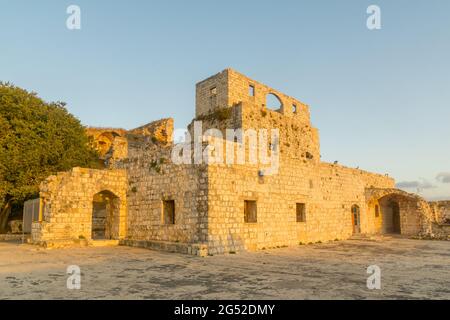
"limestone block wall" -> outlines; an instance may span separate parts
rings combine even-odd
[[[272,94],[276,96],[281,103],[281,108],[277,111],[282,114],[289,117],[295,117],[304,123],[310,123],[310,118],[309,107],[305,104],[294,98],[284,94],[268,86],[247,77],[232,69],[225,69],[225,70],[196,84],[196,116],[204,115],[224,107],[231,107],[242,102],[254,105],[261,109],[266,109],[267,105],[267,95]],[[254,94],[250,94],[250,86],[252,86]]]
[[[298,100],[266,85],[256,81],[232,69],[227,69],[228,77],[228,105],[231,106],[242,102],[246,102],[251,105],[255,105],[258,109],[267,109],[267,96],[270,94],[275,95],[281,103],[281,109],[274,110],[287,117],[295,117],[299,122],[310,123],[310,115],[309,106]],[[250,95],[249,88],[250,84],[254,89],[254,96]],[[295,106],[295,113],[293,109]]]
[[[125,137],[127,132],[126,130],[119,128],[107,128],[87,127],[86,132],[87,136],[90,138],[91,144],[99,153],[102,160],[112,159],[114,161],[118,159],[122,159],[127,157],[127,141]]]
[[[113,239],[120,239],[126,237],[127,199],[126,193],[127,181],[126,170],[98,170],[78,168],[74,168],[70,171],[57,174],[48,178],[40,186],[41,215],[39,221],[32,224],[32,240],[37,243],[49,240],[58,240],[91,239],[92,231],[92,217],[94,196],[103,191],[109,191],[119,199],[119,206],[111,222],[111,234]]]
[[[100,156],[100,159],[104,161],[107,167],[114,167],[116,162],[128,158],[128,143],[138,137],[142,139],[146,138],[151,141],[166,145],[172,143],[173,127],[173,118],[167,118],[148,123],[139,127],[128,131],[120,128],[102,128],[90,127],[86,128],[86,133],[90,139],[91,146],[97,150]]]
[[[259,177],[257,166],[244,165],[240,166],[210,165],[208,169],[209,200],[208,215],[209,250],[212,254],[233,251],[259,249],[349,238],[353,233],[351,214],[351,207],[356,204],[361,208],[362,233],[369,232],[371,222],[366,215],[365,188],[369,185],[375,184],[380,187],[392,187],[394,183],[392,179],[358,170],[333,165],[308,163],[295,159],[283,159],[278,175]],[[257,202],[257,223],[244,223],[244,200],[252,200]],[[306,222],[297,222],[296,211],[296,203],[304,203],[306,207]]]
[[[430,237],[438,239],[450,240],[450,201],[436,201],[434,202],[430,202],[429,205],[431,207],[432,213],[431,226],[429,232],[422,232],[422,236]]]
[[[423,208],[421,208],[420,203],[409,201],[403,198],[398,200],[400,207],[400,217],[401,233],[402,235],[413,236],[418,234],[422,232],[425,225],[425,221],[423,221],[425,217],[423,212]]]
[[[313,128],[309,120],[309,114],[307,119],[296,117],[288,117],[276,111],[260,109],[254,104],[245,103],[241,105],[242,111],[242,127],[244,130],[249,129],[259,130],[264,129],[268,130],[269,137],[271,129],[278,129],[280,137],[280,152],[283,157],[288,158],[300,159],[304,162],[308,162],[312,161],[316,163],[320,162],[320,149],[319,134],[317,129]]]
[[[435,219],[437,223],[444,224],[450,224],[450,201],[438,201],[434,202],[429,203],[432,207],[435,213]]]
[[[198,117],[196,120],[201,122],[203,134],[212,128],[220,130],[224,139],[227,138],[226,129],[242,129],[244,133],[249,130],[254,130],[258,136],[263,128],[266,130],[268,137],[268,142],[272,143],[271,138],[271,129],[278,129],[279,135],[279,147],[280,155],[284,158],[290,158],[302,160],[304,163],[309,162],[320,163],[320,148],[319,133],[317,129],[312,127],[310,123],[306,123],[297,118],[286,117],[278,112],[270,110],[263,110],[254,105],[247,103],[240,103],[229,108],[227,113],[211,114],[208,116]],[[190,136],[194,136],[193,123],[189,127]],[[249,141],[248,138],[244,141],[248,145]]]
[[[228,69],[221,72],[196,84],[196,117],[210,113],[220,108],[220,107],[229,106],[228,91]]]
[[[172,141],[173,130],[174,120],[171,118],[167,118],[151,122],[143,126],[128,131],[129,134],[147,137],[150,137],[154,142],[158,142],[164,144],[170,144]]]
[[[166,241],[189,244],[207,241],[207,199],[208,190],[206,165],[176,165],[171,162],[171,146],[162,147],[145,143],[140,146],[136,145],[130,153],[132,155],[125,164],[128,174],[128,239],[135,240],[160,241]],[[175,224],[167,224],[164,220],[163,213],[163,203],[167,199],[175,202]]]

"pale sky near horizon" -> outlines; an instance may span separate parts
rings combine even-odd
[[[0,0],[0,81],[9,81],[28,90],[36,92],[47,101],[65,101],[69,110],[86,125],[131,128],[165,117],[174,117],[178,128],[185,127],[194,117],[195,83],[228,67],[232,68],[310,105],[313,125],[320,129],[322,160],[330,162],[338,160],[341,164],[390,175],[407,191],[419,193],[429,199],[450,199],[450,0],[412,1],[320,0],[312,1],[198,1],[50,0],[33,1],[19,0]],[[381,30],[370,31],[366,26],[367,7],[373,3],[381,8]],[[66,29],[67,7],[73,3],[81,8],[81,30]]]

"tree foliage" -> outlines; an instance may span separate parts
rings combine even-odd
[[[60,171],[65,171],[77,166],[94,168],[98,167],[98,155],[89,145],[85,131],[79,120],[66,111],[65,103],[59,102],[47,103],[35,94],[10,84],[0,82],[0,208],[0,230],[5,222],[1,216],[1,212],[6,210],[13,203],[21,202],[38,195],[40,182],[50,175]]]

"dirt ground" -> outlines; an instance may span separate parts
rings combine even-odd
[[[126,247],[83,248],[50,250],[14,243],[0,243],[0,299],[450,299],[450,242],[438,241],[426,241],[384,237],[373,240],[354,240],[219,256],[213,256],[205,258]],[[68,265],[78,265],[81,270],[81,290],[67,290],[67,269]],[[381,269],[381,290],[369,290],[365,282],[370,275],[366,273],[368,265],[378,265]]]

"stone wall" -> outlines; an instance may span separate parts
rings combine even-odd
[[[389,188],[395,184],[391,178],[372,174],[359,170],[351,169],[335,165],[308,163],[295,159],[282,161],[278,175],[259,177],[258,166],[241,166],[209,165],[208,170],[208,219],[209,249],[212,254],[243,250],[250,250],[295,245],[306,243],[349,238],[353,233],[351,214],[351,207],[356,204],[361,208],[362,233],[372,232],[372,222],[366,214],[365,188],[374,185]],[[257,223],[244,223],[244,203],[245,199],[257,201]],[[296,203],[304,203],[306,207],[306,222],[296,222]]]
[[[111,161],[113,162],[119,159],[127,158],[127,139],[125,138],[127,131],[123,129],[119,128],[106,128],[88,127],[85,132],[90,139],[91,146],[97,150],[102,160],[107,162]]]
[[[128,158],[128,143],[136,140],[140,141],[149,140],[162,145],[166,145],[172,143],[173,127],[173,118],[167,118],[148,123],[140,127],[128,131],[120,128],[106,128],[90,127],[86,128],[86,133],[90,139],[91,146],[97,150],[101,158],[107,167],[113,167],[117,161]]]
[[[141,141],[140,145],[136,142],[131,145],[130,158],[122,165],[127,169],[128,177],[128,240],[141,241],[154,241],[171,242],[188,245],[205,242],[207,235],[207,174],[206,165],[176,165],[171,162],[172,145],[162,146],[149,141]],[[175,201],[175,224],[169,224],[163,219],[164,201]]]
[[[433,211],[434,217],[434,222],[432,225],[431,237],[434,238],[446,240],[450,240],[450,201],[438,201],[434,202],[430,202],[430,205]]]
[[[92,235],[92,223],[93,203],[95,195],[103,191],[109,191],[120,199],[119,207],[111,222],[111,239],[120,239],[126,237],[127,199],[127,181],[126,170],[99,170],[74,168],[70,171],[58,174],[50,177],[42,183],[40,188],[41,210],[41,216],[38,222],[34,222],[32,228],[32,242],[39,243],[51,240],[83,239],[90,240]]]
[[[203,115],[213,112],[219,108],[219,106],[229,106],[228,91],[228,69],[221,72],[196,84],[196,117]]]
[[[435,218],[437,223],[444,224],[450,224],[450,201],[438,201],[434,202],[429,202],[432,207],[435,213]]]
[[[151,122],[145,125],[131,130],[127,132],[129,134],[146,137],[150,137],[153,142],[157,142],[166,145],[172,143],[173,130],[173,126],[174,120],[171,118],[163,119]]]
[[[225,70],[196,84],[196,117],[204,115],[212,112],[220,108],[233,106],[240,103],[249,103],[259,109],[267,109],[267,95],[272,94],[276,96],[281,102],[281,108],[277,111],[285,116],[298,118],[302,122],[309,123],[309,107],[305,104],[294,98],[284,94],[268,86],[247,77],[232,69],[225,69]],[[254,93],[252,96],[249,91],[251,85],[254,89]]]

